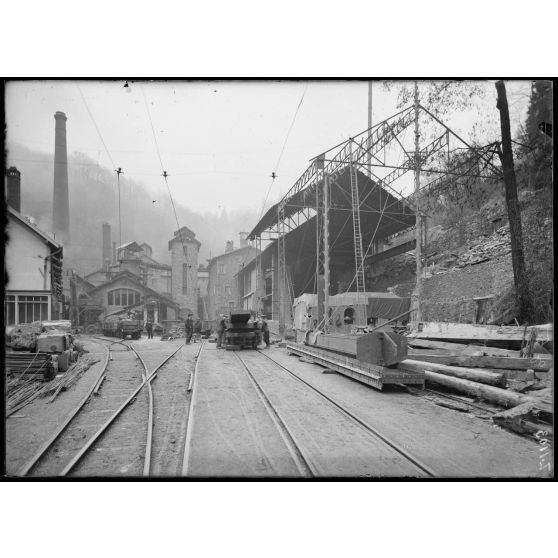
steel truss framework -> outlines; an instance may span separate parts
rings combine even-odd
[[[436,176],[432,180],[421,186],[421,190],[435,193],[443,188],[451,178],[477,178],[498,180],[502,177],[501,169],[492,162],[498,146],[494,143],[481,147],[471,146],[422,105],[418,105],[419,114],[439,128],[439,134],[434,140],[420,148],[417,156],[415,150],[406,149],[401,139],[401,134],[415,122],[415,107],[410,106],[313,158],[309,166],[276,206],[270,209],[251,232],[248,238],[253,239],[261,246],[261,240],[277,240],[280,292],[294,296],[289,285],[285,248],[285,238],[287,234],[316,216],[317,278],[324,270],[323,252],[324,234],[323,213],[325,201],[323,190],[328,186],[339,185],[338,179],[347,170],[352,174],[357,167],[373,181],[373,189],[359,199],[356,191],[360,211],[375,189],[383,189],[397,200],[377,210],[381,217],[404,215],[390,209],[400,202],[415,212],[414,193],[405,196],[394,187],[394,183],[408,172],[418,169],[423,177]],[[385,152],[393,146],[398,147],[403,162],[394,165],[385,162]],[[456,163],[452,163],[451,155],[458,150],[463,150],[466,154]],[[391,170],[382,179],[372,169],[383,167]],[[286,317],[285,304],[282,300],[280,320],[283,324]],[[355,193],[347,192],[349,203]],[[361,258],[365,260],[372,242]],[[447,153],[447,159],[442,158],[444,149]],[[451,142],[459,146],[451,149]],[[383,151],[384,161],[380,157]]]

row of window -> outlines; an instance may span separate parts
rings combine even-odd
[[[24,323],[30,323],[36,321],[45,321],[49,319],[48,310],[49,295],[6,295],[5,300],[5,323],[8,325]]]
[[[141,297],[140,293],[136,291],[131,289],[122,288],[120,289],[116,289],[108,292],[108,306],[121,306],[125,307],[141,303]]]

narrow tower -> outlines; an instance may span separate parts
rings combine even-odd
[[[54,116],[56,124],[55,131],[54,181],[53,196],[53,230],[56,236],[56,240],[64,244],[68,244],[70,240],[69,211],[68,179],[67,158],[66,123],[67,118],[64,112],[57,111]]]

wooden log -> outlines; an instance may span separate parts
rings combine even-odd
[[[499,386],[505,384],[505,379],[504,374],[486,371],[472,368],[456,367],[440,364],[428,362],[423,362],[418,360],[406,359],[397,365],[398,368],[405,370],[416,372],[420,372],[424,370],[432,371],[441,374],[458,378],[462,378],[470,381]]]
[[[454,343],[441,341],[437,341],[429,339],[421,339],[409,337],[408,340],[408,346],[415,347],[433,349],[440,349],[452,351],[453,354],[466,354],[477,355],[480,351],[482,355],[491,356],[499,356],[520,357],[520,350],[512,350],[489,347],[481,345],[474,345],[463,343]]]
[[[552,427],[533,423],[532,420],[537,418],[540,412],[536,401],[531,401],[521,404],[511,409],[505,410],[492,416],[492,421],[502,427],[507,428],[522,434],[534,434],[541,430],[549,432],[552,430]]]
[[[457,378],[438,373],[425,370],[425,378],[427,382],[438,384],[463,393],[495,403],[504,407],[514,407],[521,404],[533,401],[534,399],[528,396],[514,392],[510,392],[504,389],[475,382],[460,378]]]
[[[509,357],[461,355],[429,355],[422,353],[418,353],[411,351],[408,356],[413,359],[435,363],[476,368],[484,368],[516,370],[531,370],[543,372],[547,371],[552,367],[552,362],[548,359]]]

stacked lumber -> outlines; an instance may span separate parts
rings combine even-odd
[[[14,375],[18,376],[25,375],[27,379],[49,380],[53,378],[56,372],[56,368],[54,365],[51,354],[39,352],[37,353],[6,353],[5,360],[5,370],[7,375]]]
[[[69,389],[82,375],[87,370],[100,359],[94,359],[90,356],[86,356],[70,367],[65,374],[61,374],[49,382],[37,382],[35,378],[31,375],[26,375],[22,374],[9,376],[6,383],[7,397],[7,416],[9,416],[37,399],[37,398],[51,396],[48,402],[52,402],[58,395],[62,391]]]
[[[552,420],[552,409],[543,400],[553,375],[553,357],[540,346],[533,351],[525,351],[525,341],[529,338],[531,347],[537,347],[532,341],[537,337],[541,343],[551,343],[553,338],[553,326],[505,327],[465,324],[437,323],[418,323],[414,322],[407,338],[409,349],[409,358],[399,363],[398,368],[405,370],[424,371],[426,382],[484,400],[509,409],[518,408],[516,413],[504,413],[495,415],[494,423],[522,433],[531,433],[542,415],[542,421]],[[506,343],[509,348],[501,348]],[[490,345],[498,344],[500,348]]]
[[[539,342],[544,346],[553,342],[553,324],[526,327],[514,326],[502,326],[437,322],[410,322],[408,335],[409,339],[421,339],[460,343],[463,344],[480,343],[487,346],[519,350],[524,342],[530,337],[532,331],[535,330]]]

